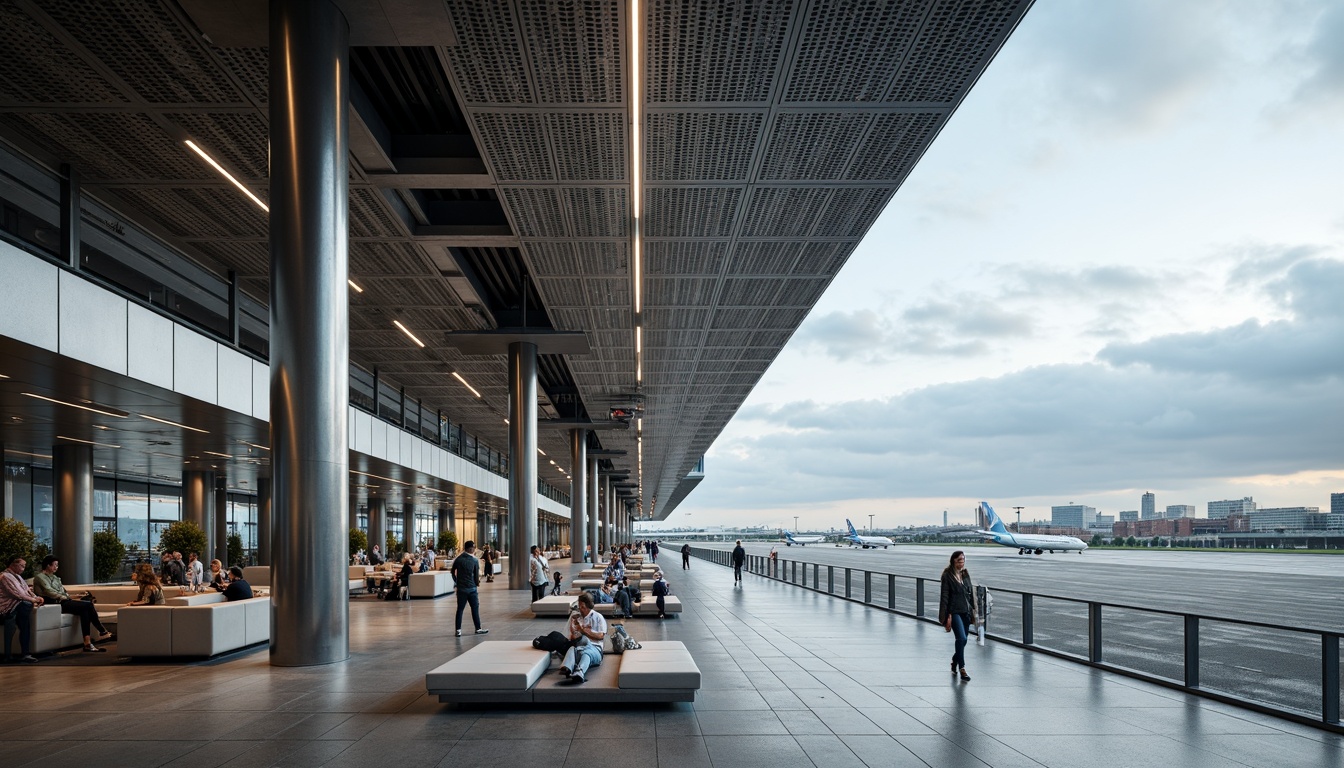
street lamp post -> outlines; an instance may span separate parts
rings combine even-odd
[[[795,522],[795,526],[794,531],[798,533],[798,526],[799,516],[794,516]]]
[[[873,526],[873,519],[875,515],[871,514],[869,515],[870,519],[869,532],[872,533],[874,529]]]
[[[1017,516],[1017,532],[1021,533],[1020,532],[1021,512],[1024,508],[1023,506],[1017,506],[1013,507],[1016,512]]]

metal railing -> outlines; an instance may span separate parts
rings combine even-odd
[[[1000,596],[998,607],[982,611],[986,638],[1342,734],[1340,640],[1344,628],[1292,626],[993,587],[994,596],[1016,595],[1020,600],[1020,613],[1014,613]],[[939,579],[856,569],[848,567],[747,555],[744,570],[759,576],[922,621],[937,623]],[[1248,647],[1288,668],[1311,655],[1302,653],[1304,639],[1319,647],[1319,707],[1304,664],[1291,671],[1305,674],[1286,676],[1252,668]],[[692,547],[693,556],[731,568],[730,551]],[[933,607],[929,616],[929,582],[933,582]],[[1163,640],[1171,641],[1172,651],[1164,653]],[[1118,636],[1108,641],[1108,626]]]

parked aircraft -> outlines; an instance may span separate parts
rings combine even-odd
[[[852,546],[858,546],[864,549],[881,547],[885,549],[896,544],[892,540],[886,537],[878,536],[862,536],[858,534],[850,519],[846,519],[846,523],[849,533],[845,540],[849,542]]]
[[[782,533],[783,538],[780,540],[788,546],[797,545],[801,547],[810,544],[818,544],[825,541],[825,536],[806,536],[796,535],[787,529],[783,529]]]
[[[1017,534],[1010,532],[988,503],[981,501],[980,506],[987,530],[979,530],[975,532],[986,539],[1003,546],[1017,548],[1020,556],[1032,552],[1038,556],[1047,551],[1053,553],[1057,551],[1076,551],[1080,553],[1088,548],[1084,542],[1074,536],[1031,534]]]

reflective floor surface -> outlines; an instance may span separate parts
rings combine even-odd
[[[482,640],[525,639],[562,627],[563,619],[530,619],[528,593],[508,591],[502,578],[484,586],[481,599],[487,635],[453,638],[454,596],[429,601],[383,602],[364,597],[352,600],[351,660],[316,668],[271,668],[264,648],[210,663],[0,667],[0,765],[87,766],[335,766],[434,765],[561,766],[931,766],[1344,766],[1344,738],[1007,646],[968,647],[969,684],[950,676],[951,638],[939,628],[748,575],[738,590],[728,569],[695,559],[689,572],[665,555],[674,592],[687,611],[671,621],[636,619],[626,625],[637,640],[674,639],[686,642],[705,675],[696,703],[642,708],[454,708],[424,694],[423,673]]]

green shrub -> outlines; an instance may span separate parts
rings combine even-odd
[[[244,565],[243,559],[244,555],[243,545],[241,537],[238,533],[231,533],[226,540],[226,549],[228,562],[228,566],[238,565],[240,567]]]
[[[35,560],[34,553],[35,537],[32,531],[20,521],[10,518],[0,519],[0,565],[1,569],[13,556],[22,556],[28,561],[28,568],[25,572],[25,578],[31,575]]]
[[[202,561],[207,563],[213,558],[208,549],[208,540],[204,531],[195,523],[191,521],[178,521],[172,523],[160,534],[158,548],[160,553],[172,552],[176,551],[183,553],[185,561],[191,552],[196,552]]]
[[[351,528],[349,532],[349,555],[352,557],[357,554],[360,550],[368,550],[368,538],[364,531],[358,528]]]
[[[384,553],[385,557],[390,558],[394,552],[400,551],[401,544],[393,532],[389,531],[386,534],[385,548]]]
[[[113,531],[107,530],[94,532],[93,539],[93,571],[95,581],[100,582],[108,581],[116,575],[125,556],[126,548]]]
[[[459,544],[458,536],[454,531],[450,530],[440,531],[438,536],[437,549],[446,553],[450,553],[456,550]]]

